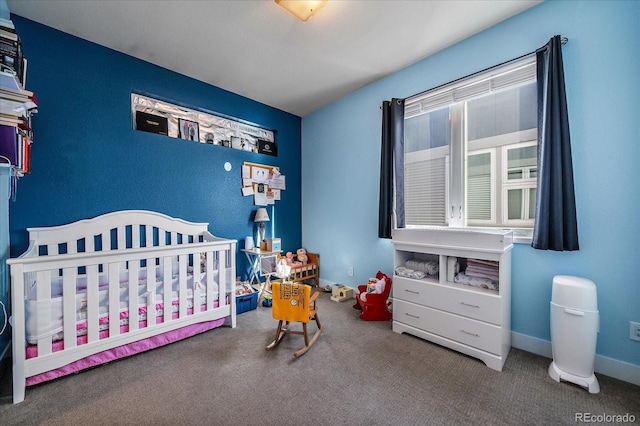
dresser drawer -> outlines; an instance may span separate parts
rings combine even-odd
[[[502,331],[500,327],[427,307],[395,299],[393,306],[393,320],[428,332],[500,356],[502,348]]]
[[[444,285],[421,280],[411,279],[395,276],[393,292],[394,300],[402,300],[475,319],[498,325],[502,324],[501,298],[498,293],[492,294],[482,290],[471,287],[467,289],[462,286]]]

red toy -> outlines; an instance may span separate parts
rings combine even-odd
[[[359,317],[363,320],[372,321],[387,321],[392,319],[392,314],[389,310],[387,305],[392,283],[392,279],[385,274],[379,271],[376,275],[377,280],[385,279],[385,287],[382,293],[367,293],[367,285],[358,285],[359,294],[356,297],[356,302],[353,306],[354,309],[363,310]],[[361,300],[360,295],[362,293],[366,293],[366,301]]]

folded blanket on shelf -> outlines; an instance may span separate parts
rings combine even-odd
[[[422,279],[426,277],[426,273],[421,271],[418,271],[401,266],[398,266],[395,271],[396,275],[403,277],[419,279]]]
[[[413,270],[423,272],[429,275],[437,275],[439,271],[439,265],[438,261],[430,260],[419,259],[413,258],[415,259],[410,259],[405,262],[405,267]]]
[[[498,281],[489,278],[469,276],[462,272],[455,275],[454,282],[461,284],[493,290],[498,291],[499,289],[499,285]]]

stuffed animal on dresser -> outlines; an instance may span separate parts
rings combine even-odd
[[[308,258],[306,250],[303,248],[299,248],[297,251],[297,260],[303,264],[307,264],[308,262]]]

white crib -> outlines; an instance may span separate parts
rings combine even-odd
[[[137,210],[125,210],[106,214],[65,225],[28,229],[30,246],[20,257],[9,260],[12,292],[13,358],[13,403],[24,401],[26,386],[44,381],[179,340],[227,323],[234,328],[236,324],[236,311],[234,287],[236,240],[218,238],[209,233],[207,223],[193,223],[154,212]]]

